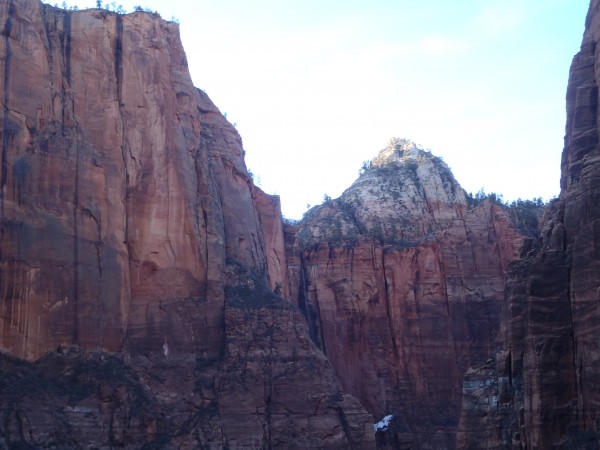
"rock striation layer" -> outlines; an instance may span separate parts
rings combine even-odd
[[[599,108],[598,85],[600,74],[597,45],[600,40],[600,1],[592,0],[586,21],[586,27],[580,52],[573,58],[567,92],[567,123],[561,170],[561,194],[546,213],[541,236],[524,258],[511,267],[499,350],[486,367],[479,366],[472,369],[469,382],[463,387],[465,395],[459,440],[462,448],[551,449],[591,449],[600,446],[599,409],[600,349],[598,342],[600,287],[600,158],[598,115]],[[496,398],[498,404],[491,407],[487,399]]]
[[[240,136],[203,92],[192,85],[177,25],[144,12],[121,15],[98,9],[73,12],[52,7],[35,0],[0,0],[0,73],[2,150],[0,180],[0,346],[5,354],[0,357],[0,448],[142,448],[322,448],[327,447],[370,448],[374,445],[373,420],[356,399],[342,392],[331,365],[310,339],[299,310],[283,300],[288,285],[278,199],[267,196],[254,186],[246,170]],[[28,380],[15,390],[15,380]]]
[[[338,198],[310,210],[295,229],[288,230],[287,242],[292,296],[306,315],[312,337],[334,366],[345,390],[357,397],[377,420],[392,415],[389,427],[377,433],[379,447],[394,448],[453,448],[460,410],[463,376],[469,366],[486,360],[494,349],[504,292],[505,273],[509,262],[517,258],[523,239],[502,207],[489,201],[475,202],[467,197],[444,162],[409,141],[394,139],[364,169],[358,180]]]

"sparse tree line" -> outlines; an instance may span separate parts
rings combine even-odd
[[[122,5],[115,2],[107,3],[109,2],[102,2],[102,0],[96,0],[95,8],[100,9],[106,11],[113,12],[121,15],[129,13]],[[61,8],[65,10],[73,11],[77,11],[80,9],[76,6],[71,6],[67,5],[66,1],[63,1],[62,4],[54,3],[54,8]],[[134,7],[133,12],[145,12],[156,15],[160,17],[159,13],[149,8],[138,5]],[[180,23],[178,19],[174,17],[171,17],[170,21],[178,24]]]
[[[505,201],[501,194],[491,193],[486,193],[482,188],[475,194],[467,193],[466,197],[468,206],[475,207],[481,204],[486,200],[503,208],[508,214],[514,225],[518,228],[520,232],[527,236],[536,237],[539,232],[540,220],[545,207],[549,202],[545,203],[541,197],[523,200],[520,198],[511,202]]]
[[[511,202],[505,201],[502,194],[497,194],[493,192],[487,194],[482,187],[476,194],[470,193],[466,194],[467,201],[470,206],[478,206],[485,200],[487,200],[498,205],[513,208],[537,208],[545,206],[545,203],[541,197],[539,197],[529,200],[518,199]]]

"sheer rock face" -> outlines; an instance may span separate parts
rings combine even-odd
[[[598,305],[600,298],[600,156],[598,121],[598,83],[600,79],[597,45],[600,40],[600,1],[592,0],[586,22],[586,28],[580,52],[573,59],[567,92],[567,119],[565,143],[562,159],[561,193],[547,213],[541,237],[529,254],[512,267],[507,288],[506,305],[496,371],[490,373],[489,383],[505,384],[500,412],[482,421],[470,409],[468,401],[463,408],[463,430],[486,429],[499,439],[494,448],[597,448],[600,443],[598,408],[600,404],[600,350],[597,339],[600,316]],[[459,437],[465,448],[480,448],[477,435],[466,431]]]
[[[308,319],[311,334],[333,364],[346,390],[356,396],[377,419],[393,413],[394,417],[389,431],[378,433],[379,445],[398,448],[453,448],[460,407],[463,375],[469,366],[486,360],[495,347],[504,289],[504,277],[508,263],[518,257],[518,249],[523,240],[501,208],[488,202],[468,207],[464,193],[443,161],[405,141],[394,141],[372,161],[369,169],[340,197],[310,211],[299,225],[296,236],[288,235],[288,253],[290,260],[290,279],[300,287],[291,292]]]
[[[286,299],[290,299],[288,272],[286,256],[286,249],[280,201],[278,196],[271,196],[256,188],[254,191],[254,202],[265,238],[265,246],[267,270],[269,285],[273,291]]]
[[[262,246],[237,246],[238,240],[260,239],[238,137],[207,98],[191,85],[176,26],[146,14],[117,15],[95,9],[71,14],[33,1],[3,2],[0,21],[5,24],[3,86],[4,91],[2,209],[2,298],[1,345],[14,355],[33,359],[60,345],[78,344],[83,347],[120,351],[124,345],[138,351],[159,351],[166,342],[173,350],[219,352],[223,303],[221,273],[226,254],[256,269],[263,259]],[[198,316],[205,316],[207,334],[200,339],[175,342],[178,326],[193,326],[178,316],[178,304],[191,298]]]
[[[162,448],[242,447],[275,445],[350,446],[369,449],[373,444],[372,418],[354,398],[342,393],[328,361],[310,341],[299,312],[272,292],[279,285],[282,296],[288,295],[279,203],[255,188],[245,168],[241,138],[204,93],[192,86],[176,25],[144,12],[121,15],[101,10],[65,11],[31,0],[1,0],[0,5],[0,90],[2,97],[2,150],[0,188],[0,348],[13,356],[33,361],[60,346],[78,346],[74,354],[56,355],[35,364],[5,361],[0,374],[0,390],[10,389],[11,372],[55,387],[39,395],[26,391],[0,396],[0,410],[11,411],[0,426],[1,446],[46,446],[58,441],[61,448],[78,448],[91,442],[98,448],[139,448],[144,442]],[[84,428],[95,432],[72,433],[69,442],[47,435],[59,421],[63,430]],[[89,363],[123,389],[113,394],[104,390]],[[84,371],[88,389],[73,397],[66,394]],[[41,397],[48,410],[63,408],[54,416],[34,410],[34,403]],[[29,423],[33,432],[23,432],[22,423]],[[118,361],[105,368],[105,358]]]

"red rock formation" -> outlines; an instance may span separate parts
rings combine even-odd
[[[541,236],[525,257],[512,267],[508,285],[500,348],[494,370],[477,367],[472,373],[489,386],[497,385],[497,394],[501,402],[497,411],[489,410],[483,420],[481,410],[471,402],[465,401],[461,422],[464,432],[458,437],[464,448],[481,449],[480,435],[486,432],[498,440],[489,444],[496,448],[528,448],[533,449],[598,448],[600,441],[598,417],[600,401],[600,363],[597,331],[600,315],[598,308],[600,279],[599,235],[600,213],[600,156],[598,118],[598,81],[599,77],[597,44],[600,40],[600,1],[592,0],[586,22],[586,28],[580,52],[575,56],[571,68],[567,93],[567,119],[565,143],[562,160],[561,194],[547,212]],[[480,398],[470,386],[464,386],[465,396]]]
[[[0,188],[0,348],[11,355],[33,361],[60,346],[77,346],[74,354],[50,356],[33,364],[4,360],[0,375],[0,409],[9,416],[0,426],[3,446],[111,447],[140,448],[144,443],[159,448],[328,446],[370,448],[373,444],[372,418],[354,398],[342,393],[329,363],[310,341],[299,312],[272,292],[280,285],[283,296],[288,295],[278,202],[256,188],[247,174],[240,137],[205,94],[192,86],[176,25],[147,12],[122,15],[96,9],[70,13],[32,0],[1,0],[0,5],[0,90],[2,97],[2,150]],[[25,389],[5,396],[15,375],[50,385],[41,397]],[[64,394],[81,382],[87,389],[74,396]],[[65,432],[50,438],[58,420]],[[44,414],[32,407],[40,397]],[[69,435],[68,429],[85,430]],[[24,421],[32,431],[24,432]]]
[[[267,269],[269,284],[272,290],[286,299],[290,299],[288,272],[286,256],[286,250],[280,201],[278,196],[268,195],[258,188],[254,190],[254,202],[265,238]]]
[[[508,263],[515,258],[522,241],[502,208],[489,202],[469,206],[464,193],[443,161],[405,141],[394,141],[372,161],[370,168],[342,196],[310,211],[300,224],[297,238],[289,237],[290,279],[302,287],[296,291],[292,290],[309,321],[313,338],[321,347],[335,368],[346,390],[356,396],[376,418],[394,414],[390,431],[378,433],[379,445],[397,448],[453,448],[460,407],[463,376],[469,366],[486,359],[494,348],[504,290],[504,276]]]

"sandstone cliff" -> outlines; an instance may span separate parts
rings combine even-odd
[[[288,230],[287,242],[292,296],[307,316],[312,337],[334,366],[346,390],[357,397],[377,419],[393,414],[390,428],[377,433],[379,446],[395,448],[453,448],[460,409],[463,376],[469,366],[484,361],[495,347],[504,290],[504,278],[508,263],[517,257],[523,238],[516,230],[502,207],[487,201],[477,205],[470,203],[444,162],[409,141],[394,139],[365,169],[357,181],[337,199],[328,201],[308,212],[297,228]]]
[[[343,393],[327,360],[313,344],[299,311],[273,292],[288,296],[283,237],[278,202],[256,188],[247,174],[240,137],[203,92],[193,87],[176,25],[144,12],[121,15],[98,9],[75,12],[60,10],[33,0],[1,0],[0,5],[0,87],[2,106],[2,149],[0,187],[0,348],[11,356],[0,356],[0,447],[127,448],[214,448],[371,447],[374,443],[372,418],[354,398]]]
[[[562,159],[561,194],[547,211],[541,236],[525,257],[513,266],[510,271],[499,351],[486,365],[473,367],[463,388],[465,396],[459,441],[462,448],[553,449],[591,449],[600,447],[599,421],[600,390],[598,385],[600,366],[598,334],[600,290],[600,157],[598,115],[598,83],[600,79],[597,44],[600,40],[600,1],[592,0],[586,22],[586,28],[580,52],[573,59],[567,92],[567,119],[565,143]]]

